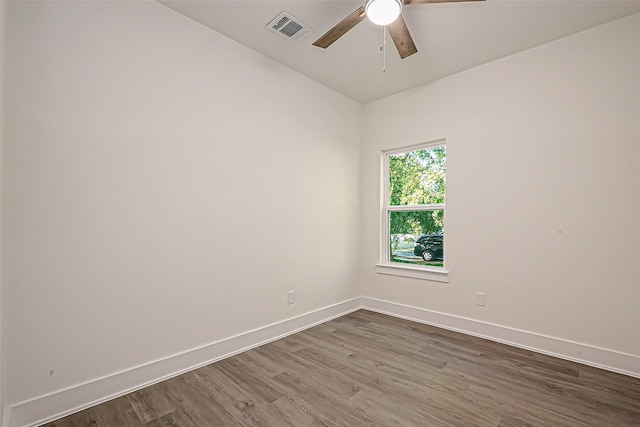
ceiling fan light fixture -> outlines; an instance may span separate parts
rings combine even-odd
[[[383,26],[390,24],[396,20],[402,11],[402,0],[367,0],[365,7],[365,13],[369,20],[375,24]]]

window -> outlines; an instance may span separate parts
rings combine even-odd
[[[382,193],[383,193],[381,262],[376,271],[383,273],[447,281],[445,266],[445,236],[444,231],[446,184],[446,148],[444,140],[400,150],[383,152],[384,175]]]

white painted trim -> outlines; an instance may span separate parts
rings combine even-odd
[[[390,149],[381,150],[386,155],[398,155],[403,154],[414,151],[424,149],[431,149],[446,146],[447,142],[447,138],[443,137],[431,139],[427,142],[422,142],[401,147]]]
[[[360,309],[361,305],[361,298],[357,297],[249,331],[202,346],[112,374],[37,397],[11,406],[5,409],[10,413],[10,422],[5,421],[4,427],[34,427],[71,414],[187,372],[309,328]]]
[[[405,264],[390,264],[376,264],[375,268],[376,273],[414,278],[448,283],[449,281],[448,271],[444,269],[440,269],[409,265]]]
[[[445,204],[426,204],[424,205],[390,205],[386,208],[388,212],[415,211],[426,211],[441,210],[445,210]]]
[[[389,157],[393,155],[398,155],[418,150],[424,150],[434,149],[440,147],[446,147],[447,142],[446,138],[440,138],[431,141],[393,149],[381,150],[381,169],[380,174],[381,180],[380,184],[381,192],[380,219],[379,262],[376,267],[376,272],[384,274],[389,274],[422,279],[442,281],[448,282],[448,274],[445,280],[433,278],[438,276],[427,274],[420,274],[409,271],[404,275],[397,270],[387,268],[391,259],[391,255],[389,250],[390,232],[390,212],[405,211],[420,211],[445,210],[445,204],[409,205],[390,205],[390,192],[389,194],[390,166]]]
[[[532,351],[634,377],[640,378],[640,355],[630,354],[577,342],[468,318],[378,299],[362,297],[362,308],[367,310],[474,336]]]

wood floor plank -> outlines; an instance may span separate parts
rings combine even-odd
[[[171,413],[175,411],[176,407],[171,402],[164,393],[159,392],[160,388],[149,387],[126,395],[125,398],[130,404],[141,422],[147,423]]]
[[[164,388],[164,392],[171,401],[175,402],[176,406],[181,413],[185,415],[197,426],[214,425],[236,425],[237,421],[226,406],[214,399],[209,390],[208,384],[202,381],[199,376],[199,371],[194,371],[179,376],[165,382]]]
[[[248,376],[244,376],[244,380],[238,381],[233,375],[229,375],[228,368],[218,368],[218,366],[210,365],[195,372],[214,400],[219,403],[243,426],[267,426],[279,419],[282,425],[287,425],[278,415],[278,410],[271,405],[275,400],[283,395],[280,391],[274,389],[262,380]]]
[[[133,408],[125,397],[122,397],[109,401],[107,406],[98,406],[87,409],[53,422],[47,425],[53,427],[64,427],[87,426],[106,427],[118,425],[126,427],[129,426],[133,427],[142,425],[142,421],[137,416]]]
[[[145,424],[144,423],[145,427],[195,427],[197,426],[192,419],[185,414],[179,410],[175,411],[155,419]]]
[[[640,380],[486,340],[367,311],[361,310],[307,330],[204,367],[45,425],[49,427],[95,426],[104,427],[198,427],[206,426],[255,427],[359,426],[446,427],[578,427],[582,426],[640,427]]]
[[[321,416],[315,409],[310,407],[305,401],[293,398],[294,397],[285,396],[272,403],[283,415],[288,424],[297,427],[326,426],[330,425],[328,421]]]

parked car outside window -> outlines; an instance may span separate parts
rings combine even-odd
[[[425,261],[443,260],[444,254],[444,234],[427,235],[423,234],[416,239],[414,246],[414,255],[422,257]]]

